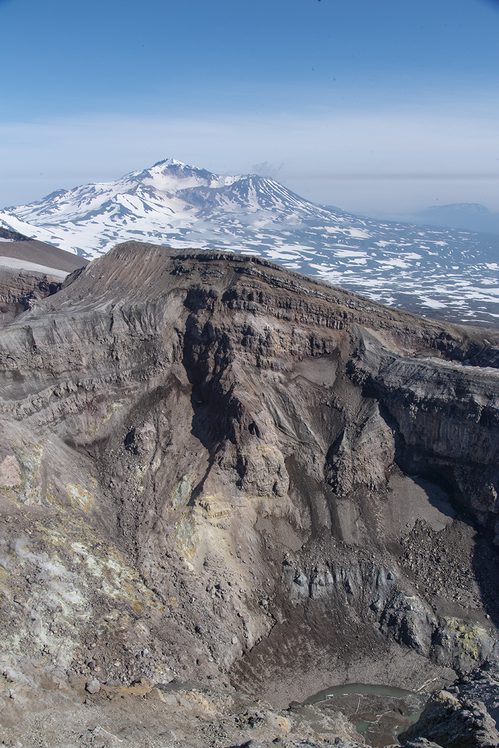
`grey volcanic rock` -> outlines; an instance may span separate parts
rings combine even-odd
[[[278,745],[287,748],[302,746],[317,748],[332,745],[341,748],[361,748],[366,744],[351,722],[339,711],[331,711],[326,715],[310,707],[305,714],[297,714],[288,710],[276,712],[261,700],[252,700],[242,694],[199,684],[154,685],[145,678],[129,686],[102,685],[98,692],[90,694],[73,674],[71,686],[59,673],[43,673],[32,668],[30,682],[20,687],[18,683],[10,681],[12,697],[7,695],[3,700],[0,719],[2,744],[27,748],[99,747],[123,745],[135,748],[161,748],[167,745],[177,745],[183,748],[203,748],[207,746]]]
[[[2,268],[0,259],[0,327],[8,324],[17,316],[28,310],[35,301],[57,292],[61,286],[62,278],[54,274],[45,272],[6,268]]]
[[[482,701],[467,699],[445,691],[439,691],[433,695],[427,704],[418,722],[399,736],[401,741],[406,745],[405,740],[413,738],[425,738],[434,741],[443,748],[493,748],[499,745],[499,733],[494,722]]]
[[[176,250],[128,242],[69,277],[57,293],[37,303],[0,331],[1,410],[0,481],[1,648],[22,673],[30,663],[61,670],[73,678],[119,688],[145,677],[154,684],[191,680],[229,689],[229,683],[280,708],[338,682],[382,683],[414,689],[445,686],[455,675],[497,658],[497,522],[499,370],[495,367],[498,333],[434,322],[391,309],[251,256]]]
[[[0,228],[0,326],[10,323],[14,318],[28,309],[36,301],[54,293],[60,289],[62,282],[68,273],[86,265],[88,261],[52,246],[35,240],[31,240],[18,233]]]
[[[0,225],[0,241],[6,241],[10,242],[15,241],[29,241],[29,237],[22,234],[13,230],[8,229]]]

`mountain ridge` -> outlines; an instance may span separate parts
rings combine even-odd
[[[19,233],[0,228],[0,327],[9,323],[17,316],[24,313],[35,301],[56,292],[60,287],[67,274],[82,266],[86,265],[88,261],[73,254],[39,241],[30,239]]]
[[[275,180],[257,175],[221,176],[169,158],[147,169],[132,172],[113,182],[85,185],[71,190],[57,191],[37,202],[0,213],[0,225],[90,258],[99,256],[124,240],[151,241],[174,247],[224,250],[256,254],[312,276],[317,276],[386,304],[451,321],[485,325],[499,325],[499,238],[452,229],[442,229],[370,219],[312,203],[295,194]]]

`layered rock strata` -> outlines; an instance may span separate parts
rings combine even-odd
[[[146,677],[156,684],[178,679],[232,684],[282,707],[337,682],[380,682],[415,688],[448,683],[456,675],[497,657],[498,587],[497,578],[499,333],[434,322],[396,311],[250,256],[181,251],[127,242],[67,279],[60,291],[36,304],[0,331],[1,407],[3,428],[0,444],[0,529],[1,647],[6,654],[111,685]]]

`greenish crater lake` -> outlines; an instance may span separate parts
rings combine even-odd
[[[428,697],[426,693],[416,692],[384,685],[377,685],[353,683],[334,686],[323,690],[306,699],[302,705],[313,705],[325,713],[340,712],[346,715],[359,732],[373,746],[377,748],[398,742],[397,736],[417,720]]]

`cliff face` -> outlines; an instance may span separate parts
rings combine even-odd
[[[0,332],[0,352],[3,432],[0,440],[1,529],[0,533],[1,645],[5,652],[28,656],[104,682],[130,681],[144,674],[157,683],[177,678],[227,681],[283,704],[345,679],[413,686],[496,657],[497,584],[499,334],[436,323],[390,309],[254,258],[183,251],[126,243],[69,278],[61,290],[15,320]]]

